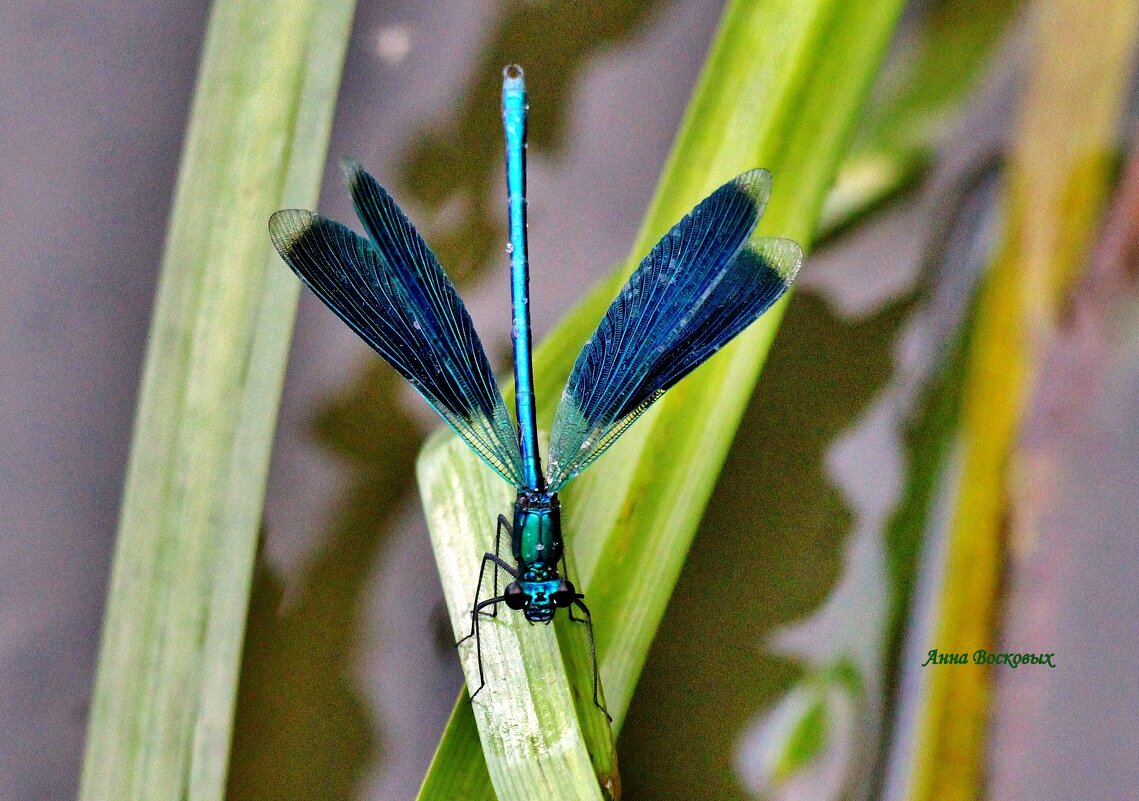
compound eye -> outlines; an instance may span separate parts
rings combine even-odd
[[[520,610],[524,608],[528,597],[517,582],[512,582],[505,588],[505,602],[509,609]]]
[[[577,594],[574,585],[566,579],[560,582],[557,590],[551,596],[556,607],[568,607],[577,599]]]

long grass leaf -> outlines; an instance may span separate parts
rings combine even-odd
[[[316,198],[353,8],[352,1],[279,0],[267,2],[216,2],[209,22],[168,233],[134,431],[90,719],[80,798],[92,801],[177,798],[217,801],[223,797],[239,662],[269,451],[298,291],[296,282],[270,253],[266,225],[269,213],[284,205],[310,205]]]

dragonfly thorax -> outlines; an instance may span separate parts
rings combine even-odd
[[[556,495],[541,491],[526,491],[518,494],[516,499],[512,533],[512,552],[521,577],[533,574],[533,580],[552,580],[558,577],[557,566],[563,555],[563,545],[560,520],[560,505]]]
[[[542,491],[526,491],[518,494],[515,505],[512,535],[512,549],[517,568],[518,580],[506,588],[506,602],[511,608],[523,610],[527,619],[532,622],[550,622],[557,607],[570,605],[576,596],[573,586],[561,577],[557,566],[564,553],[560,522],[560,505],[556,495]]]

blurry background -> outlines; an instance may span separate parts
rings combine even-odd
[[[623,784],[629,798],[828,798],[848,765],[868,760],[865,732],[881,728],[880,710],[856,711],[840,675],[878,660],[890,605],[880,588],[889,569],[883,543],[912,482],[912,432],[928,413],[931,375],[944,361],[994,238],[997,173],[1021,86],[1027,38],[1016,4],[945,3],[947,25],[972,14],[970,63],[917,129],[908,192],[829,235],[811,257],[727,464],[737,486],[718,488],[637,691],[619,743]],[[46,4],[12,0],[0,8],[2,318],[0,420],[5,465],[0,497],[0,799],[66,799],[74,794],[133,409],[165,225],[208,4]],[[720,2],[505,3],[405,1],[359,4],[337,111],[320,210],[337,219],[352,217],[335,159],[352,154],[393,191],[461,287],[485,344],[500,368],[509,352],[498,90],[502,64],[524,64],[531,96],[529,217],[537,336],[627,253],[723,9]],[[461,681],[414,486],[413,459],[435,419],[413,393],[310,295],[303,295],[271,471],[239,703],[229,796],[235,799],[398,799],[414,797]],[[1099,306],[1103,329],[1046,359],[1045,387],[1024,428],[1034,492],[1017,510],[1032,515],[1032,539],[1014,539],[1005,577],[1004,651],[1056,652],[1057,670],[1000,671],[990,753],[991,796],[1004,799],[1126,798],[1139,782],[1139,676],[1130,657],[1139,650],[1135,490],[1139,444],[1139,304],[1127,283]],[[833,735],[792,783],[773,782],[769,746],[784,721],[823,698]],[[913,67],[931,3],[909,10],[874,105]],[[933,643],[918,635],[899,682],[909,695],[921,694],[920,662]],[[930,536],[913,620],[936,582],[938,538]],[[883,138],[869,123],[858,142]],[[1126,163],[1129,122],[1116,161]]]

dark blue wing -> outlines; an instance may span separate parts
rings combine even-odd
[[[725,184],[694,208],[658,243],[630,277],[576,361],[557,411],[552,433],[548,480],[550,491],[556,491],[606,450],[653,402],[763,314],[788,288],[802,262],[802,251],[793,241],[774,238],[750,239],[770,194],[771,176],[766,170],[752,170]]]
[[[272,240],[279,253],[303,282],[419,391],[452,428],[498,473],[517,487],[523,487],[517,436],[483,349],[464,304],[432,252],[390,196],[371,177],[353,165],[348,165],[349,185],[359,214],[373,240],[361,237],[340,224],[304,210],[279,210],[268,223]]]

